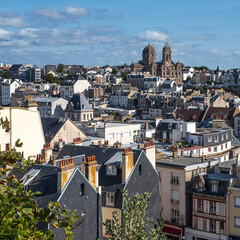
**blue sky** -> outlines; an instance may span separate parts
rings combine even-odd
[[[149,42],[157,49],[157,61],[161,61],[162,48],[167,37],[173,53],[173,61],[179,61],[186,65],[196,66],[205,65],[215,69],[219,65],[224,69],[240,67],[240,0],[203,0],[199,1],[187,0],[89,0],[24,0],[20,1],[12,0],[0,0],[1,7],[0,14],[0,62],[31,64],[42,66],[49,63],[54,64],[62,63],[66,64],[103,65],[107,64],[111,65],[135,62],[141,59],[142,50]]]

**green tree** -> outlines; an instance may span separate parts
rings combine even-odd
[[[61,82],[60,78],[54,76],[53,74],[49,73],[45,76],[45,78],[46,82],[53,83],[60,83]]]
[[[63,73],[64,71],[64,65],[60,63],[59,65],[58,63],[57,72],[59,73]]]
[[[10,75],[8,71],[0,71],[0,76],[5,78],[8,79],[10,78]]]
[[[58,202],[49,202],[47,208],[39,208],[34,198],[39,192],[34,193],[29,190],[24,189],[22,181],[18,179],[13,175],[8,174],[13,167],[17,168],[21,171],[25,171],[27,167],[31,166],[34,161],[30,159],[22,159],[21,153],[17,152],[15,148],[2,152],[4,151],[0,151],[0,240],[12,240],[19,239],[23,240],[48,239],[54,239],[54,235],[51,229],[57,228],[64,228],[67,239],[73,239],[73,234],[72,230],[80,225],[84,221],[78,222],[79,217],[76,215],[76,211],[71,212],[67,209],[62,209]],[[1,127],[6,130],[9,130],[9,123],[7,119],[0,118],[0,123]],[[48,230],[40,230],[37,226],[42,223],[50,224],[51,228]],[[21,147],[22,143],[18,140],[15,145],[17,147]]]
[[[123,80],[126,80],[128,73],[124,72],[120,74],[122,75],[121,76]]]
[[[156,240],[167,240],[165,233],[162,232],[163,224],[163,219],[159,218],[155,224],[152,218],[146,218],[146,213],[150,200],[151,194],[149,193],[140,194],[136,194],[133,201],[131,201],[127,191],[123,191],[124,208],[122,216],[122,223],[120,222],[118,212],[113,210],[113,219],[112,224],[108,222],[104,224],[107,230],[111,234],[110,240],[149,240],[147,239]]]
[[[117,71],[114,67],[112,70],[112,74],[117,74]]]

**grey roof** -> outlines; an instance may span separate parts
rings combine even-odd
[[[42,125],[44,133],[46,143],[50,143],[51,141],[64,124],[66,121],[66,119],[51,117],[41,117]]]
[[[107,161],[103,164],[105,165],[117,165],[121,164],[122,160],[122,156],[123,152],[119,152],[121,151],[118,152],[114,155]]]
[[[200,158],[180,157],[181,158],[166,159],[162,159],[156,160],[156,165],[162,166],[160,165],[167,166],[168,166],[180,168],[185,168],[185,167],[193,165],[202,163],[202,158]]]
[[[66,79],[67,80],[62,81],[61,84],[62,85],[73,85],[79,80],[86,80],[85,78],[80,75],[68,75]]]
[[[71,97],[71,101],[74,107],[74,110],[87,111],[92,110],[92,108],[91,103],[90,105],[84,94],[74,94],[72,98]]]
[[[31,98],[34,99],[38,102],[54,102],[60,99],[61,99],[63,98],[55,97],[35,97]]]

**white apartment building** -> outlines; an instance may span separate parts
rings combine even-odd
[[[2,99],[1,99],[3,107],[4,106],[6,106],[10,104],[11,100],[11,96],[16,90],[20,85],[19,81],[16,80],[6,79],[4,83],[1,84],[1,92],[2,90],[1,95]]]
[[[144,89],[147,90],[159,90],[159,86],[161,85],[164,80],[163,78],[159,77],[146,77],[144,80]]]

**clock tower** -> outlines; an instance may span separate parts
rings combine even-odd
[[[162,52],[162,63],[165,65],[169,65],[167,66],[171,65],[171,49],[168,44],[168,41],[166,41],[165,45]]]

